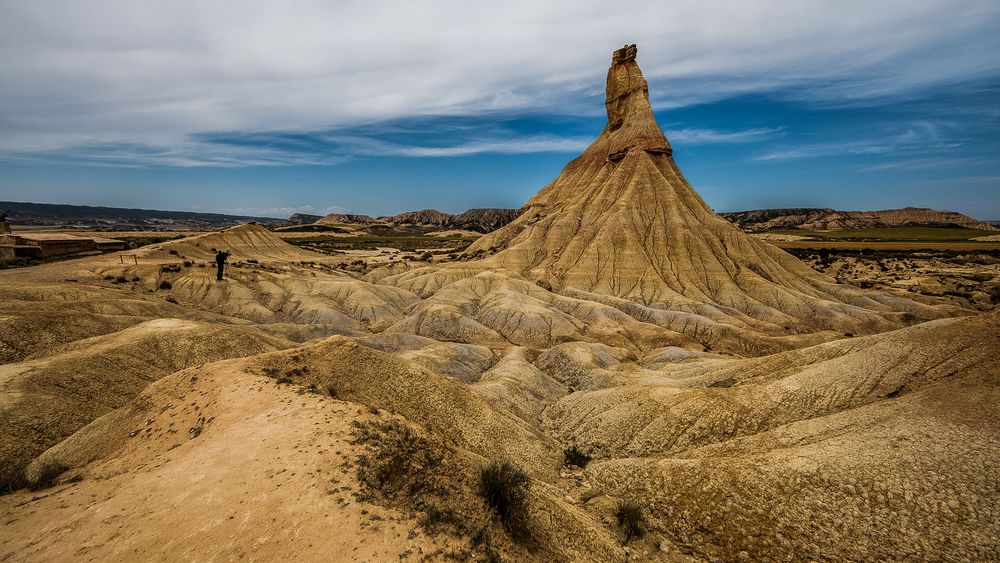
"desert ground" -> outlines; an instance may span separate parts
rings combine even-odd
[[[254,224],[172,238],[120,252],[0,271],[0,488],[0,561],[122,560],[488,561],[1000,560],[1000,345],[1000,260],[989,241],[971,241],[972,250],[876,250],[859,241],[767,240],[752,236],[712,212],[679,170],[650,106],[634,45],[615,52],[607,79],[608,125],[596,141],[525,205],[517,219],[481,237],[444,232],[399,244],[373,237],[275,232]],[[217,250],[231,252],[224,281],[214,279]]]

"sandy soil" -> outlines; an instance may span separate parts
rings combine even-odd
[[[361,407],[312,394],[243,372],[238,362],[187,370],[150,388],[142,397],[147,409],[136,409],[128,422],[118,421],[117,430],[136,432],[115,456],[87,467],[81,481],[58,486],[41,493],[28,492],[1,497],[4,529],[0,543],[1,560],[212,560],[312,560],[347,559],[357,561],[418,560],[448,545],[428,538],[412,519],[386,508],[355,501],[358,484],[350,464],[360,449],[351,443],[352,421],[374,417]]]

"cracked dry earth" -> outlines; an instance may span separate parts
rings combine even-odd
[[[616,52],[608,75],[608,126],[591,147],[527,204],[519,219],[477,241],[458,260],[386,265],[363,275],[336,268],[338,258],[294,248],[259,226],[248,225],[145,247],[130,262],[109,254],[0,273],[0,408],[6,425],[0,437],[0,560],[416,560],[585,561],[999,559],[1000,314],[930,295],[889,293],[842,284],[715,216],[683,178],[653,117],[634,47]],[[494,462],[512,462],[530,478],[522,530],[503,523],[479,492],[480,470]],[[616,516],[620,502],[638,507],[640,535],[630,538]],[[218,283],[209,265],[216,249],[230,250],[236,266]],[[590,461],[565,464],[570,447]]]

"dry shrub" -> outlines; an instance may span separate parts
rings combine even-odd
[[[638,504],[628,501],[620,501],[616,507],[615,516],[623,532],[625,544],[635,538],[641,538],[644,534],[644,529],[645,519],[641,508]]]
[[[585,468],[592,458],[588,455],[580,450],[574,445],[564,450],[564,465]]]
[[[436,470],[446,457],[440,446],[431,442],[428,438],[417,434],[409,426],[394,420],[370,423],[355,422],[354,444],[366,443],[370,450],[359,455],[356,461],[359,481],[369,489],[388,499],[413,498],[425,492],[435,492],[440,486],[436,478]]]
[[[520,468],[509,462],[494,462],[482,469],[480,477],[480,493],[516,541],[530,538],[530,530],[528,526],[528,492],[530,485],[530,477]]]
[[[511,541],[513,534],[496,533],[493,528],[499,524],[475,486],[477,473],[473,465],[458,451],[433,434],[426,434],[397,419],[355,422],[353,443],[366,445],[366,450],[355,459],[355,468],[364,492],[357,497],[362,502],[373,502],[415,512],[422,527],[428,534],[446,533],[468,541],[466,550],[458,553],[455,560],[468,560],[477,551],[489,561],[502,560],[500,553],[513,551],[521,554]],[[508,508],[525,506],[524,497],[519,495],[519,486],[509,489],[503,484],[512,482],[507,472],[501,472],[498,480],[490,480],[505,491],[514,491],[513,498],[504,495],[500,501]],[[523,512],[513,508],[509,521],[523,521]]]

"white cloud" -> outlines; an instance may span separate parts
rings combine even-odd
[[[954,124],[939,121],[919,120],[904,123],[887,128],[880,136],[847,141],[812,143],[798,143],[789,148],[774,148],[752,159],[758,161],[780,161],[846,155],[931,154],[944,150],[961,146],[960,142],[953,140],[949,130],[955,128]],[[877,169],[870,166],[869,171]],[[884,165],[886,169],[892,166]]]
[[[547,135],[515,136],[509,134],[504,138],[498,138],[494,136],[442,146],[425,146],[394,143],[367,136],[346,136],[330,135],[323,137],[327,142],[336,143],[345,151],[356,156],[448,157],[465,156],[484,153],[517,154],[548,152],[580,152],[593,142],[593,138],[575,137],[562,137]]]
[[[337,126],[419,115],[466,115],[495,111],[600,112],[603,76],[612,49],[626,42],[638,42],[641,63],[660,107],[692,103],[740,93],[792,88],[797,97],[845,102],[906,93],[946,82],[996,75],[1000,70],[999,4],[986,0],[855,0],[753,3],[735,0],[658,2],[623,0],[612,5],[602,2],[513,0],[491,5],[450,0],[403,3],[389,0],[303,1],[256,0],[153,0],[133,3],[114,0],[0,0],[0,153],[35,152],[110,145],[146,146],[177,153],[152,158],[175,165],[226,166],[233,154],[205,155],[190,138],[197,133],[227,131],[322,130]],[[429,154],[483,150],[536,151],[573,140],[484,141],[459,148],[423,148]],[[268,153],[234,158],[268,163]]]
[[[235,168],[253,166],[322,165],[338,164],[349,160],[350,156],[313,152],[294,151],[265,147],[244,146],[222,143],[212,143],[183,139],[174,143],[152,144],[103,143],[90,146],[78,145],[36,152],[20,151],[6,153],[0,152],[0,161],[20,163],[69,164],[93,166],[122,167],[133,167],[164,166],[186,168],[210,167],[215,168]]]
[[[243,145],[221,141],[209,142],[186,139],[173,144],[152,145],[146,144],[103,144],[91,146],[75,146],[45,151],[0,153],[0,162],[86,165],[91,166],[135,168],[157,166],[188,168],[208,167],[231,168],[255,166],[330,165],[342,163],[356,157],[377,156],[426,157],[455,157],[486,153],[519,154],[550,152],[579,153],[592,142],[593,138],[573,137],[561,137],[545,135],[499,138],[490,137],[442,146],[432,146],[392,143],[373,136],[324,134],[313,136],[315,142],[292,146],[272,147],[257,145]],[[267,141],[267,134],[256,134],[255,139],[258,143]]]
[[[784,128],[757,128],[735,131],[725,131],[710,129],[689,128],[667,129],[666,134],[671,143],[676,145],[681,144],[693,145],[704,144],[748,143],[771,139],[783,134]]]
[[[926,157],[891,161],[859,167],[855,169],[865,172],[874,172],[890,170],[937,170],[974,167],[996,163],[994,159],[978,157],[944,157],[924,156]]]
[[[876,155],[894,152],[895,148],[892,144],[875,141],[862,141],[858,142],[824,143],[805,145],[795,148],[791,148],[772,150],[758,156],[753,159],[759,161],[778,161],[844,155]]]

